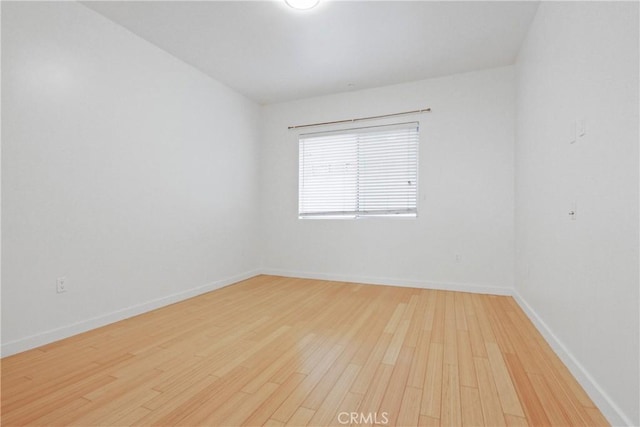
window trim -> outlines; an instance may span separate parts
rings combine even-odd
[[[420,121],[410,121],[408,122],[399,122],[324,131],[302,133],[298,134],[298,219],[384,219],[388,218],[401,219],[414,219],[418,218],[419,192],[419,171]],[[415,135],[406,139],[410,141],[415,138],[414,147],[410,148],[415,151],[413,155],[415,183],[414,192],[414,206],[406,209],[370,210],[360,210],[359,204],[361,200],[359,196],[355,196],[356,210],[341,210],[322,212],[302,212],[303,194],[303,147],[304,139],[323,136],[356,134],[357,138],[368,133],[383,132],[385,128],[390,130],[396,128],[400,130],[410,130],[415,129]],[[360,163],[357,163],[356,179],[360,179],[361,171]],[[360,191],[359,182],[356,186],[356,192]],[[355,147],[360,148],[360,141]],[[410,168],[412,163],[407,163]]]

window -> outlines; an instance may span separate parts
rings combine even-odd
[[[353,129],[330,132],[304,134],[299,136],[299,218],[353,218],[387,216],[400,217],[415,217],[417,213],[417,174],[419,127],[417,122]]]

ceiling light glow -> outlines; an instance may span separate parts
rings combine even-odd
[[[319,1],[320,0],[285,0],[286,4],[292,8],[300,10],[308,10],[313,8],[318,5]]]

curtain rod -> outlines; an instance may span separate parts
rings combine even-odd
[[[418,113],[431,112],[431,108],[425,108],[423,109],[415,110],[389,114],[374,116],[343,120],[325,122],[290,126],[288,128],[289,130],[294,129],[310,127],[327,125],[345,123],[350,123],[359,121],[377,119]]]

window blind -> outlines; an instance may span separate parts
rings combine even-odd
[[[355,218],[371,216],[402,216],[415,217],[417,213],[417,188],[419,127],[417,122],[299,135],[299,218]]]

